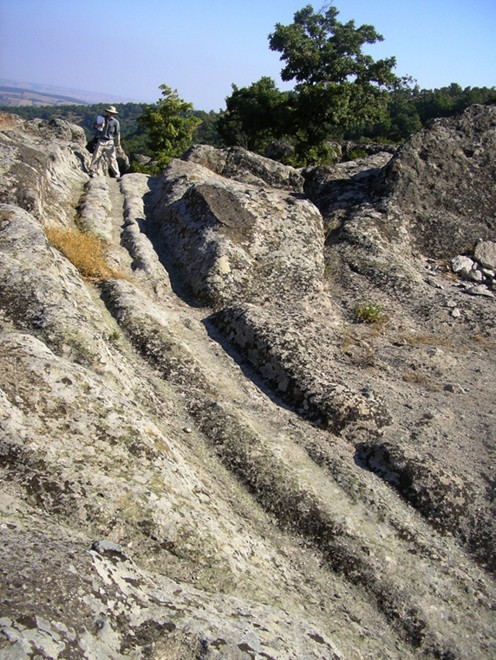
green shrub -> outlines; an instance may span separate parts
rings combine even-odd
[[[354,316],[355,322],[360,323],[380,324],[386,322],[386,317],[382,309],[381,305],[377,305],[372,303],[365,303],[355,307],[354,312]]]

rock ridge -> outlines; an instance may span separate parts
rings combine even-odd
[[[475,284],[491,293],[494,245],[494,148],[495,108],[474,106],[457,118],[443,120],[414,137],[392,157],[384,153],[332,167],[295,170],[237,148],[220,150],[198,144],[157,177],[127,173],[119,183],[102,175],[89,180],[83,131],[65,122],[26,121],[0,114],[0,416],[1,524],[0,653],[7,657],[156,658],[468,658],[494,656],[494,417],[494,299],[488,295],[467,295]],[[106,241],[108,261],[122,276],[89,282],[47,239],[46,228],[53,225],[86,231]],[[485,279],[467,281],[455,265],[463,255]],[[380,310],[381,323],[357,323],[356,306]]]

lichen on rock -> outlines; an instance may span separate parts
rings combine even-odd
[[[494,244],[494,108],[476,106],[415,136],[394,155],[383,153],[331,167],[295,170],[237,148],[223,150],[198,144],[157,177],[128,173],[120,180],[88,176],[83,129],[59,120],[27,122],[0,114],[0,526],[0,653],[7,657],[158,658],[238,657],[303,658],[469,658],[494,656],[494,476],[494,298],[474,291],[476,286],[491,294]],[[46,239],[46,226],[87,231],[107,241],[110,267],[124,275],[90,282]],[[360,304],[384,311],[380,323],[359,323],[354,311]],[[452,263],[458,257],[471,260],[483,279],[469,282]]]

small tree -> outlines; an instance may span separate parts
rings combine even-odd
[[[145,106],[143,113],[138,119],[139,124],[148,134],[147,142],[156,164],[151,169],[154,174],[163,170],[173,158],[180,156],[191,144],[195,129],[201,121],[194,115],[193,105],[179,98],[176,91],[163,84],[159,87],[162,91],[162,98],[154,105]]]

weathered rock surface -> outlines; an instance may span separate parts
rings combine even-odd
[[[416,136],[393,157],[379,153],[360,161],[298,172],[244,151],[197,146],[156,178],[130,173],[118,183],[105,177],[88,178],[83,132],[65,122],[27,122],[0,114],[0,526],[0,657],[101,658],[490,658],[496,653],[494,614],[494,506],[495,394],[494,298],[474,293],[473,286],[491,292],[494,249],[494,148],[495,109],[475,107]],[[108,261],[124,277],[91,284],[45,238],[47,225],[75,225],[108,241]],[[353,309],[363,303],[383,307],[382,325],[356,324]],[[451,265],[457,257],[469,258],[486,279],[465,282]],[[462,200],[482,200],[477,213]]]
[[[494,162],[491,154],[496,147],[496,107],[472,106],[461,115],[448,120],[436,121],[431,129],[417,133],[397,153],[386,170],[385,188],[391,194],[388,202],[393,217],[394,209],[398,209],[414,244],[426,257],[445,258],[447,251],[456,254],[473,247],[478,239],[494,239],[496,228],[496,191],[494,185]]]
[[[268,158],[263,158],[240,147],[233,147],[226,149],[219,149],[206,145],[194,145],[184,156],[184,160],[201,165],[226,178],[255,185],[268,186],[272,188],[289,190],[294,193],[303,191],[304,185],[304,178],[301,172],[292,167],[285,166]]]

